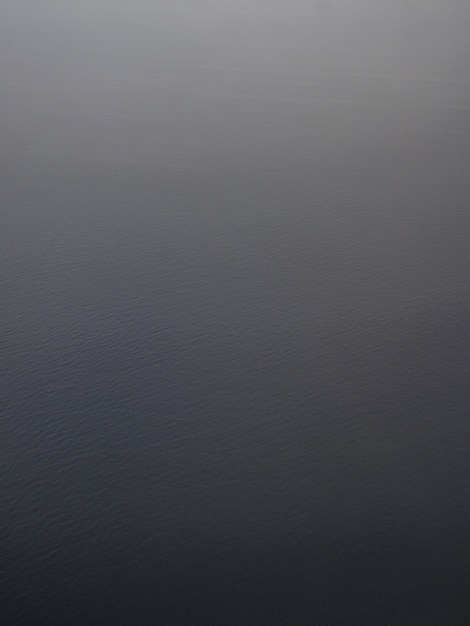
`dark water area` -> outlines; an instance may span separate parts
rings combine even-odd
[[[469,344],[468,227],[470,143],[470,85],[467,6],[458,0],[408,3],[333,2],[239,5],[146,5],[3,1],[2,6],[1,124],[0,487],[0,624],[12,625],[274,625],[448,626],[469,624]]]

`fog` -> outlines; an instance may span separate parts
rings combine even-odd
[[[411,106],[403,115],[427,118],[434,110],[430,123],[439,126],[451,124],[458,133],[468,116],[470,73],[468,67],[468,5],[462,0],[422,0],[391,2],[384,0],[319,0],[315,2],[218,2],[206,0],[195,2],[88,2],[3,0],[1,27],[1,79],[4,86],[2,137],[9,150],[15,150],[29,133],[30,149],[35,141],[60,144],[60,137],[43,136],[60,131],[47,128],[47,119],[91,113],[95,124],[113,115],[142,116],[162,96],[190,94],[202,97],[264,99],[273,102],[349,102],[352,107],[368,101],[374,107]],[[95,149],[111,154],[105,143],[116,143],[115,129],[102,130],[102,144]],[[166,113],[154,110],[155,119],[166,125]],[[69,124],[68,134],[73,133],[74,124]],[[74,150],[68,138],[67,151]]]
[[[300,61],[315,67],[317,54],[328,52],[333,60],[340,56],[354,55],[352,61],[360,59],[373,65],[390,62],[384,55],[393,57],[396,71],[408,73],[411,68],[427,72],[443,70],[458,72],[465,67],[466,24],[468,5],[464,0],[353,0],[319,0],[315,2],[241,1],[236,2],[204,0],[179,2],[162,1],[154,3],[139,1],[132,3],[105,1],[63,2],[59,0],[35,2],[2,0],[2,39],[10,69],[14,71],[14,63],[51,62],[66,64],[80,62],[148,63],[206,59],[218,65],[222,61],[272,64]]]

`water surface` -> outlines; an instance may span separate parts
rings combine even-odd
[[[288,11],[283,4],[168,6],[49,2],[3,2],[2,129],[1,328],[2,408],[2,608],[4,624],[37,624],[439,625],[467,624],[466,576],[468,564],[468,246],[467,235],[470,86],[465,6],[458,2],[399,4],[320,2],[310,7],[297,1]]]

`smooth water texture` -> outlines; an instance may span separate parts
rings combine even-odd
[[[2,200],[1,244],[1,614],[2,625],[275,625],[448,626],[468,624],[468,482],[469,346],[468,231],[470,140],[470,84],[467,3],[454,0],[403,2],[368,1],[278,2],[115,2],[1,1]]]

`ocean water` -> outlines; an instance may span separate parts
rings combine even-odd
[[[1,320],[0,622],[6,625],[274,625],[449,626],[468,624],[469,508],[469,338],[468,239],[470,108],[466,6],[458,0],[410,5],[327,2],[265,5],[161,5],[3,2],[1,94],[2,98]]]

